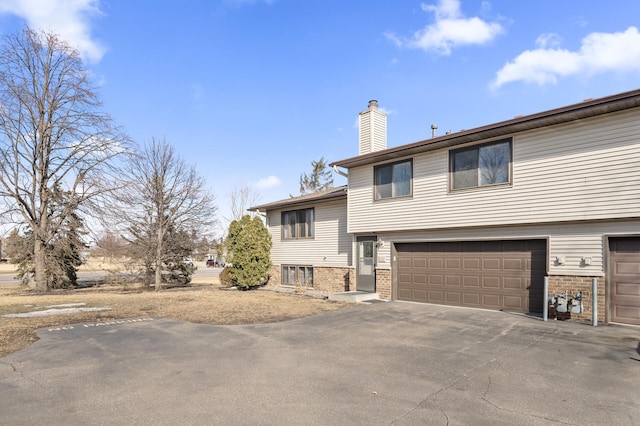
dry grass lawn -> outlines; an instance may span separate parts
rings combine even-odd
[[[89,322],[99,322],[126,318],[159,317],[188,322],[219,325],[265,323],[286,320],[344,308],[349,305],[295,294],[288,294],[265,290],[243,291],[232,291],[223,289],[216,277],[196,277],[190,287],[170,289],[159,292],[145,290],[139,286],[103,285],[96,288],[54,291],[46,294],[36,294],[24,289],[0,289],[0,357],[22,349],[38,339],[35,330],[39,328]],[[86,307],[111,308],[110,310],[39,317],[21,318],[2,317],[6,314],[20,313],[46,309],[45,306],[69,303],[86,303]],[[0,273],[7,267],[1,264]]]

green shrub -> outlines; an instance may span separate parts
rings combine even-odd
[[[239,287],[244,288],[250,288],[262,285],[268,280],[268,272],[271,265],[270,258],[271,240],[271,236],[260,218],[256,216],[252,218],[248,215],[244,215],[239,221],[235,220],[230,224],[227,243],[231,258],[233,282]]]

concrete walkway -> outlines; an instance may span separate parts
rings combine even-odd
[[[166,425],[187,424],[282,425],[286,424],[385,425],[395,424],[464,425],[526,424],[539,425],[640,425],[640,329],[605,325],[597,327],[567,322],[543,322],[539,319],[505,313],[396,302],[383,302],[281,323],[250,326],[213,326],[182,323],[160,319],[116,321],[39,330],[41,340],[25,350],[0,358],[0,423],[15,425],[39,424],[58,425]]]

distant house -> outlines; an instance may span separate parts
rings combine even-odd
[[[640,89],[472,129],[452,133],[393,148],[386,148],[386,118],[373,100],[360,116],[359,155],[330,165],[348,175],[347,191],[338,188],[339,197],[323,199],[329,194],[319,194],[258,206],[267,213],[268,225],[274,237],[273,251],[274,279],[285,286],[305,272],[294,268],[307,266],[313,269],[313,286],[337,292],[347,289],[378,293],[380,298],[520,312],[542,312],[544,277],[548,277],[551,294],[565,292],[584,294],[584,315],[590,315],[592,278],[598,279],[598,315],[604,321],[640,325]],[[344,276],[344,287],[319,276],[324,263]],[[313,236],[292,237],[292,232],[303,232],[311,227]]]

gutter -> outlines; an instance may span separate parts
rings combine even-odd
[[[348,173],[346,173],[338,169],[338,166],[334,164],[333,167],[333,171],[338,174],[347,178],[348,178]]]

